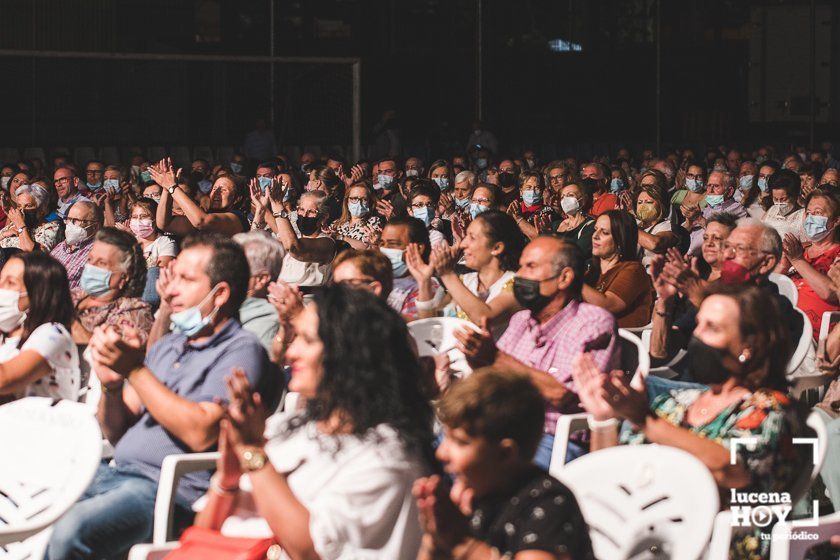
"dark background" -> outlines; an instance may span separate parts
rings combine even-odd
[[[506,150],[529,145],[545,151],[611,151],[619,145],[655,145],[657,138],[657,48],[660,54],[661,138],[663,146],[701,143],[805,145],[832,138],[838,119],[838,10],[833,2],[744,0],[654,0],[483,0],[483,116]],[[242,61],[106,60],[33,56],[34,51],[67,52],[269,56],[270,0],[0,0],[0,65],[2,69],[0,146],[18,147],[238,145],[258,117],[269,116],[269,72],[267,63]],[[386,108],[397,110],[406,151],[434,152],[444,145],[463,146],[476,116],[477,0],[274,0],[275,55],[361,58],[362,142],[372,143],[371,129]],[[352,141],[351,69],[348,64],[279,64],[275,64],[275,129],[280,145],[348,146]],[[548,41],[559,39],[579,44],[580,52],[553,52]],[[811,131],[811,91],[815,101]]]

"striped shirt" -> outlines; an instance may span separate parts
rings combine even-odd
[[[619,367],[620,346],[616,343],[617,331],[616,322],[612,314],[600,307],[572,300],[558,313],[542,324],[538,323],[527,309],[513,315],[507,329],[497,343],[498,349],[530,367],[546,372],[571,391],[575,391],[572,375],[572,364],[575,357],[583,352],[591,352],[595,363],[603,373]],[[562,410],[547,404],[544,432],[551,435],[555,433],[557,420],[561,413],[580,413],[579,402],[576,398],[566,402]]]

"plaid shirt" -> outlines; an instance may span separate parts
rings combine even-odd
[[[572,360],[582,352],[590,351],[596,364],[602,372],[607,372],[618,367],[620,347],[616,342],[617,334],[616,322],[612,314],[597,306],[572,300],[558,313],[541,326],[527,310],[518,312],[512,316],[508,328],[497,343],[498,349],[530,367],[546,372],[572,391],[575,391],[572,375]],[[561,413],[571,413],[580,412],[578,399],[573,399],[561,410],[547,404],[544,432],[551,435],[555,433],[557,420]]]
[[[69,247],[65,240],[54,247],[50,254],[60,262],[65,267],[68,277],[70,289],[74,290],[80,287],[80,280],[84,266],[87,262],[87,258],[93,244],[94,238],[93,236],[76,247]]]

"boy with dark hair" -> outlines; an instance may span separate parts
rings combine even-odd
[[[439,475],[418,479],[414,485],[424,536],[419,558],[428,559],[443,557],[476,560],[508,558],[522,560],[583,560],[594,558],[586,524],[572,492],[562,484],[532,463],[542,432],[545,411],[543,396],[526,376],[488,368],[478,370],[449,389],[439,404],[438,415],[444,427],[444,438],[436,454],[455,481],[449,493]]]

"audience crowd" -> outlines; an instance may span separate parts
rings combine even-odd
[[[823,502],[822,514],[840,509],[840,327],[819,336],[825,312],[840,311],[840,163],[828,144],[821,150],[776,151],[773,147],[690,149],[540,161],[536,152],[498,156],[485,145],[428,164],[418,157],[349,161],[336,154],[249,159],[239,154],[226,163],[195,159],[187,169],[135,155],[122,166],[57,156],[52,160],[6,162],[0,171],[0,403],[32,395],[86,402],[94,408],[104,437],[113,447],[84,495],[53,527],[46,558],[118,558],[151,538],[155,499],[165,456],[219,450],[216,471],[185,474],[178,487],[173,518],[185,542],[206,532],[271,539],[286,558],[594,559],[589,532],[575,492],[548,474],[560,417],[586,411],[589,430],[571,435],[562,464],[615,445],[667,444],[692,454],[711,471],[726,510],[732,492],[788,492],[809,469],[810,448],[792,445],[793,438],[813,436],[805,418],[813,411],[827,425],[829,451],[812,495]],[[450,346],[431,358],[419,358],[411,322],[446,317],[465,320]],[[620,328],[646,336],[652,366],[667,368],[668,376],[636,371],[639,356],[617,335]],[[771,542],[749,531],[732,539],[733,558],[766,558]],[[756,445],[738,448],[737,462],[730,465],[730,441],[754,436]],[[296,394],[296,407],[283,406],[285,394]]]

